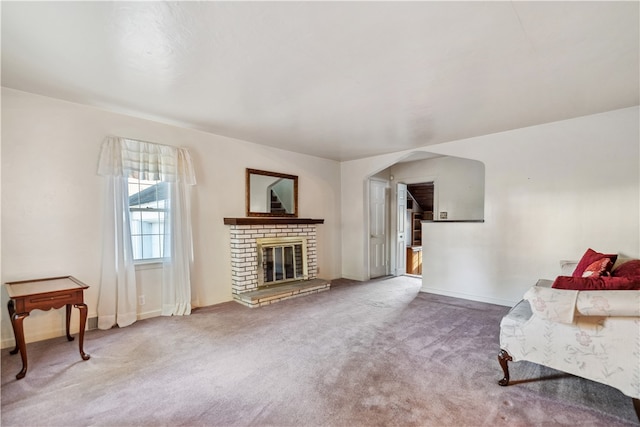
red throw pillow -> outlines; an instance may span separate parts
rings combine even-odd
[[[617,277],[636,278],[640,278],[640,260],[632,260],[626,262],[622,264],[613,271],[611,273],[612,276]]]
[[[608,276],[611,268],[613,264],[609,258],[603,258],[594,262],[587,267],[584,271],[581,277],[591,277]]]
[[[562,276],[558,276],[554,282],[551,288],[561,289],[578,290],[582,291],[591,290],[640,290],[640,279],[636,278],[618,277],[606,277],[602,276],[598,277],[584,277]]]
[[[591,265],[591,264],[604,258],[609,258],[612,264],[617,260],[617,254],[603,254],[595,251],[589,248],[582,257],[572,275],[574,277],[582,277],[583,274],[587,267]]]

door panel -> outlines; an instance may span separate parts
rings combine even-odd
[[[397,263],[396,266],[396,275],[402,275],[406,274],[406,238],[407,198],[407,184],[397,183],[397,219],[396,236],[397,234],[396,243],[397,247],[396,256]]]
[[[387,274],[387,238],[387,217],[386,190],[387,186],[386,182],[374,180],[370,180],[370,273],[370,277],[373,278],[383,276]]]

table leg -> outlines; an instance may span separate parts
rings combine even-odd
[[[17,335],[16,334],[15,325],[13,321],[13,317],[15,313],[15,309],[14,302],[13,300],[9,300],[8,303],[9,318],[11,321],[12,327],[14,334],[14,339]],[[14,355],[18,353],[19,349],[18,345],[18,341],[16,338],[15,343],[15,347],[10,352],[11,355]]]
[[[87,305],[83,303],[74,305],[79,309],[80,314],[79,337],[79,348],[80,354],[83,360],[87,360],[90,359],[90,355],[85,353],[83,349],[83,345],[87,316]]]
[[[27,359],[26,345],[25,341],[23,325],[23,321],[30,313],[14,313],[11,318],[12,324],[14,331],[16,341],[16,345],[19,350],[22,360],[23,366],[20,372],[16,375],[16,379],[22,379],[26,374],[28,366]]]
[[[66,308],[66,334],[68,341],[73,341],[74,337],[70,335],[70,324],[72,305],[67,303]]]

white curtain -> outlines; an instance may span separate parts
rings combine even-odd
[[[105,188],[106,195],[103,216],[103,246],[101,279],[98,308],[98,328],[103,329],[108,329],[117,324],[122,327],[132,324],[137,319],[135,268],[134,270],[132,243],[130,237],[130,228],[127,192],[128,181],[126,177],[118,176],[107,176]]]
[[[168,191],[170,196],[170,208],[165,223],[164,245],[165,251],[169,251],[170,256],[165,258],[163,265],[162,304],[162,315],[185,315],[191,312],[191,299],[190,286],[183,285],[190,283],[190,269],[193,258],[191,232],[190,186],[183,181],[169,183]]]
[[[190,274],[193,257],[191,231],[190,187],[195,184],[195,176],[189,152],[185,149],[116,137],[107,137],[103,143],[97,173],[107,178],[103,234],[103,262],[98,307],[98,328],[107,330],[115,325],[122,327],[132,324],[136,319],[136,284],[129,218],[129,207],[127,186],[129,177],[150,180],[158,180],[168,183],[170,199],[170,205],[165,222],[165,256],[163,264],[162,303],[161,314],[166,315],[188,315],[191,310],[191,293]]]

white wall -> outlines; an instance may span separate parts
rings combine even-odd
[[[640,164],[639,107],[634,107],[615,111],[448,143],[424,147],[423,151],[479,160],[485,164],[485,223],[436,223],[423,225],[424,250],[423,290],[509,305],[515,303],[538,278],[553,278],[559,274],[559,259],[579,258],[588,247],[601,251],[621,252],[630,256],[640,256]],[[361,185],[367,177],[408,156],[410,151],[342,163],[343,276],[360,280],[367,278],[367,239],[364,233],[367,201]]]
[[[340,168],[337,162],[270,148],[247,142],[159,123],[4,88],[2,92],[2,235],[1,266],[2,282],[70,274],[90,285],[85,297],[89,308],[89,317],[95,317],[101,265],[101,226],[102,180],[96,173],[100,145],[107,134],[115,135],[189,148],[192,155],[198,182],[193,192],[194,264],[192,293],[195,306],[205,306],[231,300],[231,277],[228,227],[223,224],[223,217],[245,217],[245,167],[299,175],[299,217],[325,218],[325,223],[318,226],[318,260],[320,277],[333,279],[341,276],[340,217]],[[65,310],[52,310],[47,312],[34,311],[24,323],[27,342],[63,335]],[[146,269],[137,271],[139,294],[145,294],[146,304],[139,307],[139,316],[144,317],[157,314],[160,307],[159,269]],[[2,346],[12,345],[13,336],[6,309],[2,309]],[[2,306],[6,307],[8,296],[2,286]],[[77,309],[71,324],[77,329]]]
[[[434,202],[434,219],[439,219],[439,212],[447,212],[447,220],[476,220],[484,218],[484,192],[485,172],[483,163],[472,160],[446,156],[395,164],[391,167],[390,171],[396,182],[410,184],[434,181],[435,185]]]

